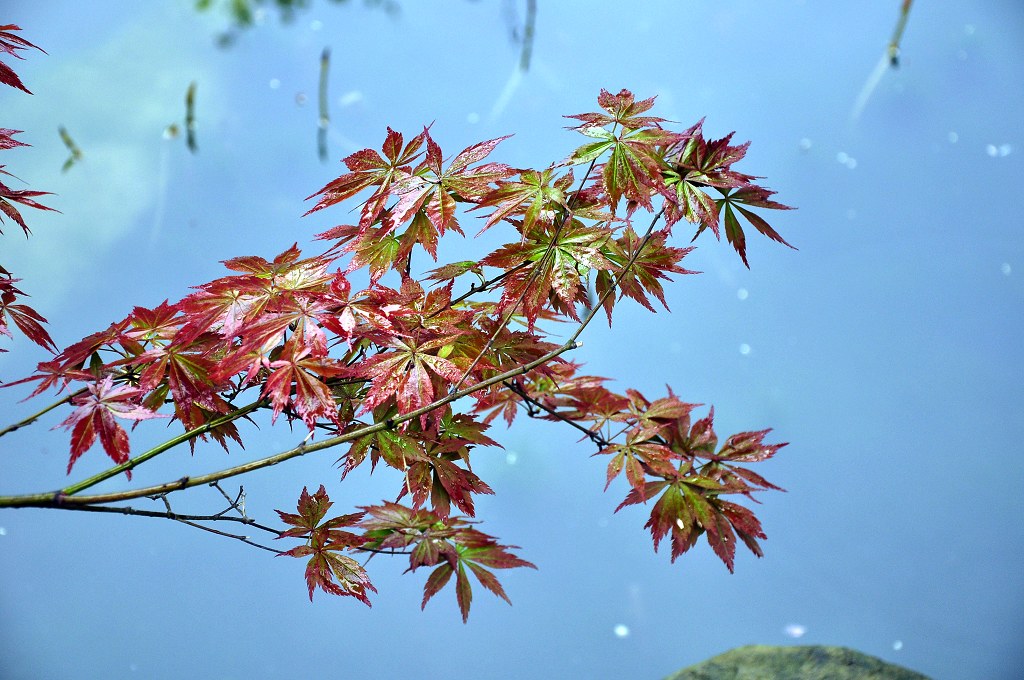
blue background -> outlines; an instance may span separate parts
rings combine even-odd
[[[483,526],[541,568],[500,573],[513,608],[479,589],[468,625],[461,624],[451,591],[419,610],[424,574],[403,575],[403,558],[372,559],[373,607],[321,594],[307,601],[300,563],[167,521],[43,510],[0,511],[0,678],[269,678],[318,674],[357,678],[656,678],[730,648],[748,643],[847,645],[943,679],[1017,678],[1024,674],[1024,581],[1021,577],[1024,431],[1021,348],[1024,254],[1020,216],[1024,11],[1018,1],[915,2],[904,39],[901,65],[870,86],[897,17],[899,2],[540,1],[532,67],[518,79],[519,48],[510,36],[524,2],[395,1],[396,9],[317,1],[285,25],[273,9],[225,50],[215,39],[230,24],[222,7],[198,14],[189,2],[13,1],[0,17],[45,50],[13,65],[33,94],[0,90],[0,125],[27,131],[18,137],[33,147],[4,152],[2,162],[62,214],[23,210],[34,233],[27,241],[6,221],[1,263],[18,275],[62,347],[143,305],[152,306],[224,273],[219,261],[247,253],[270,257],[326,228],[350,220],[343,207],[301,219],[305,197],[342,172],[338,158],[382,142],[386,124],[413,135],[426,123],[448,156],[473,142],[515,132],[492,156],[515,167],[544,166],[581,143],[560,115],[593,110],[600,87],[658,96],[655,113],[687,126],[704,115],[706,134],[754,141],[741,169],[762,176],[795,211],[769,215],[797,252],[750,234],[748,272],[727,246],[705,238],[683,264],[705,272],[667,287],[671,315],[626,303],[614,329],[589,328],[575,360],[656,398],[668,382],[683,399],[715,404],[719,434],[769,427],[790,446],[757,470],[789,492],[763,495],[757,510],[769,535],[764,560],[742,553],[731,576],[704,543],[675,564],[652,550],[642,507],[611,513],[626,490],[621,481],[603,494],[604,464],[566,428],[523,420],[492,432],[507,448],[477,452],[473,469],[498,492],[477,502]],[[250,515],[273,524],[273,508],[292,509],[301,486],[325,483],[339,511],[393,497],[396,476],[355,474],[341,484],[330,451],[243,478]],[[54,414],[0,441],[0,494],[44,491],[66,483],[67,436]],[[246,450],[180,449],[137,469],[132,486],[207,472],[291,447],[303,436],[282,424],[250,432]],[[320,51],[332,48],[330,163],[316,157],[316,94]],[[199,154],[162,132],[184,116],[183,93],[196,80]],[[0,359],[3,380],[24,376],[45,354],[20,337]],[[27,389],[0,392],[6,423],[44,406],[46,397],[19,404]],[[199,488],[174,501],[178,512],[219,511],[217,492]],[[450,260],[479,256],[496,243],[455,237]],[[64,124],[84,152],[84,160],[62,175]],[[161,441],[165,425],[146,423],[134,433],[133,451]],[[77,463],[72,481],[107,467],[98,448]]]

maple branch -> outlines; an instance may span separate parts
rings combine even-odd
[[[137,465],[140,461],[136,459],[114,467],[79,484],[54,492],[0,497],[0,507],[47,507],[64,508],[70,505],[82,506],[110,503],[164,494],[218,481],[282,463],[290,459],[337,446],[370,434],[393,428],[400,424],[417,418],[440,407],[492,385],[526,373],[566,352],[581,346],[574,340],[570,340],[559,347],[530,362],[440,398],[430,404],[393,418],[311,444],[302,443],[286,451],[220,471],[196,477],[185,477],[153,486],[132,490],[82,496],[74,494],[105,479],[115,476],[129,465]],[[207,425],[175,438],[172,442],[180,443],[214,425],[215,420]],[[151,457],[171,447],[165,444],[150,450],[142,455]],[[251,410],[262,404],[262,400],[243,408]],[[235,417],[241,415],[236,412],[229,415]]]
[[[432,318],[445,309],[450,308],[476,294],[489,290],[492,285],[501,281],[520,269],[529,265],[529,261],[524,261],[488,280],[484,280],[481,284],[472,283],[469,290],[462,295],[452,299],[446,307],[438,310],[431,314],[428,318]]]
[[[81,388],[35,413],[22,420],[12,424],[0,430],[0,437],[29,425],[50,411],[68,402],[75,397],[87,392],[87,388]]]
[[[257,522],[243,513],[240,517],[225,515],[230,509],[240,510],[237,498],[234,502],[225,494],[230,506],[222,511],[213,515],[201,515],[179,514],[172,511],[165,495],[151,496],[151,500],[161,499],[165,504],[166,511],[145,510],[127,506],[67,505],[47,506],[57,509],[90,512],[109,513],[143,517],[171,519],[193,527],[219,535],[238,540],[258,548],[279,554],[284,552],[252,541],[248,536],[233,534],[217,530],[197,523],[205,521],[224,521],[240,523],[278,536],[280,532]],[[241,489],[239,499],[244,496]]]
[[[168,504],[166,513],[155,510],[141,510],[129,507],[114,507],[102,505],[65,505],[51,506],[59,510],[77,510],[83,512],[111,512],[116,514],[131,515],[138,517],[159,517],[165,519],[169,519],[202,529],[206,532],[238,541],[279,555],[285,551],[267,547],[250,540],[248,536],[226,533],[212,527],[196,523],[203,521],[230,521],[237,522],[258,528],[275,535],[281,533],[276,530],[263,525],[248,517],[233,517],[219,513],[214,515],[180,515],[170,509],[170,504]],[[159,498],[167,504],[167,499],[161,496],[153,499]]]
[[[542,410],[551,416],[567,424],[580,431],[596,445],[600,448],[604,448],[609,446],[610,442],[598,432],[587,428],[545,404],[531,397],[520,385],[511,382],[505,381],[503,385],[517,395],[529,405],[538,409]],[[528,410],[528,415],[533,418],[533,414]]]
[[[180,444],[207,433],[218,427],[231,422],[249,413],[266,404],[267,400],[261,398],[254,402],[206,423],[194,429],[181,434],[137,456],[78,483],[65,488],[59,492],[63,495],[73,495],[121,473],[129,471],[146,461]]]

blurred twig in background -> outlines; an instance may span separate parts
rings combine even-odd
[[[58,131],[63,142],[70,152],[69,156],[62,166],[62,172],[69,170],[74,164],[82,159],[83,155],[80,149],[63,126],[59,126]]]
[[[909,13],[913,0],[901,0],[900,14],[895,29],[885,52],[868,77],[857,98],[851,113],[851,120],[855,121],[863,111],[868,101],[889,68],[896,68],[899,64],[900,43],[905,29]]]
[[[328,154],[327,141],[327,131],[330,124],[328,102],[328,77],[330,57],[330,49],[326,46],[322,52],[320,60],[319,93],[319,107],[318,130],[317,134],[319,159],[324,163],[327,159]]]
[[[888,56],[890,65],[894,68],[899,66],[900,43],[905,29],[910,9],[914,0],[903,0],[898,21],[888,47]]]
[[[198,149],[197,145],[195,132],[196,128],[195,117],[195,95],[197,83],[193,80],[189,86],[187,91],[185,100],[186,104],[186,116],[185,120],[186,134],[186,143],[189,149],[192,153],[196,153]]]

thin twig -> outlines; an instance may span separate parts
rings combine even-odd
[[[227,533],[196,523],[204,521],[229,521],[241,523],[279,536],[279,531],[260,524],[251,519],[220,515],[191,515],[174,513],[166,499],[161,496],[167,508],[165,512],[145,510],[123,506],[119,507],[91,505],[56,505],[51,508],[79,511],[120,514],[134,516],[169,519],[213,533],[238,540],[258,548],[279,554],[283,552],[257,543],[251,540],[246,536]]]
[[[536,0],[527,0],[527,12],[524,27],[524,32],[522,40],[522,48],[519,67],[520,71],[526,73],[529,69],[534,40],[537,9],[537,4]]]
[[[318,155],[321,162],[325,162],[328,157],[327,134],[330,123],[328,101],[328,76],[330,60],[330,47],[325,47],[322,52],[320,60],[319,91],[319,110],[317,139],[318,143]]]
[[[503,385],[524,400],[528,405],[542,410],[558,420],[567,424],[580,431],[597,446],[602,449],[609,446],[610,442],[603,437],[600,433],[585,427],[574,421],[566,417],[554,409],[539,401],[530,396],[522,387],[512,382],[506,381]]]
[[[890,65],[894,68],[899,66],[900,45],[903,33],[905,29],[913,0],[903,0],[898,21],[888,46],[888,54]]]
[[[53,403],[37,412],[18,422],[10,425],[0,430],[0,437],[31,424],[50,411],[68,402],[74,398],[86,392],[88,388],[82,388]]]
[[[244,416],[268,402],[262,398],[249,404],[175,437],[127,461],[71,486],[64,488],[61,493],[67,496],[73,495],[121,473],[129,471],[146,461],[180,444],[202,435]]]

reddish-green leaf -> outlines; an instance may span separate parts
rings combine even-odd
[[[135,421],[165,417],[166,415],[156,413],[138,404],[144,390],[126,386],[115,386],[111,377],[106,377],[88,386],[88,393],[76,397],[71,401],[78,407],[59,425],[72,430],[70,458],[67,470],[69,474],[77,459],[94,444],[98,436],[107,455],[117,464],[127,461],[130,453],[127,433],[115,421],[114,417]],[[130,480],[130,471],[125,472]]]

